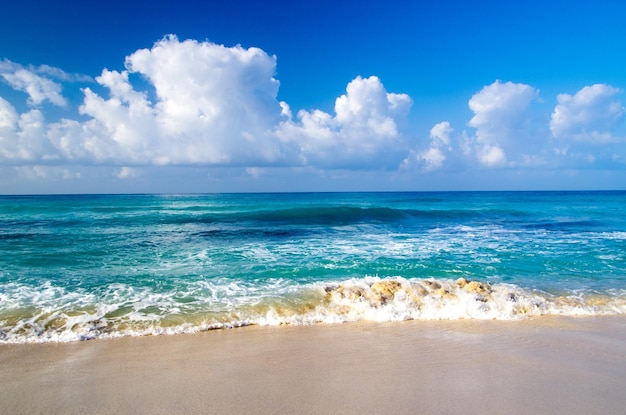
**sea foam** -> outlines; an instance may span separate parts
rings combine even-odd
[[[253,325],[293,325],[330,324],[363,321],[443,320],[478,319],[516,320],[547,315],[588,316],[626,313],[626,289],[594,294],[582,293],[556,296],[537,291],[529,291],[511,284],[492,284],[464,279],[419,279],[366,277],[335,282],[294,285],[276,280],[262,289],[257,285],[245,286],[225,281],[223,286],[195,287],[192,293],[155,293],[145,288],[140,290],[114,283],[105,295],[97,300],[92,296],[81,296],[76,293],[63,293],[62,289],[46,286],[38,293],[30,292],[23,287],[13,286],[11,301],[6,295],[0,298],[0,307],[6,310],[8,300],[13,302],[10,313],[0,313],[0,343],[62,342],[124,336],[174,334]],[[22,294],[22,304],[16,304],[14,297]]]
[[[625,192],[472,192],[275,194],[0,196],[0,342],[66,341],[121,336],[180,333],[248,325],[327,324],[357,321],[381,321],[451,319],[521,319],[552,315],[595,315],[624,313],[626,290],[626,247]]]

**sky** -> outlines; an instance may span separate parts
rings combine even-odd
[[[81,193],[175,193],[320,191],[577,190],[626,189],[626,1],[568,1],[327,1],[117,1],[98,2],[61,0],[53,2],[0,0],[0,194]]]

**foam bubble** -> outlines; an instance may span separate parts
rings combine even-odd
[[[457,319],[491,319],[514,320],[547,315],[597,315],[626,313],[626,290],[613,290],[609,292],[572,292],[559,296],[523,289],[515,285],[499,283],[492,284],[464,279],[419,279],[367,277],[326,283],[321,282],[299,285],[293,282],[277,278],[260,283],[228,280],[197,281],[171,291],[157,292],[147,287],[134,287],[123,284],[111,284],[102,293],[67,292],[48,283],[36,288],[15,284],[4,285],[0,302],[0,343],[60,342],[110,337],[185,333],[250,325],[329,324],[358,321],[383,321]]]

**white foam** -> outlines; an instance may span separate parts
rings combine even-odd
[[[484,319],[514,320],[545,315],[587,315],[626,314],[626,290],[614,290],[604,293],[583,292],[557,296],[522,289],[514,285],[448,280],[368,277],[334,282],[301,285],[278,278],[261,283],[221,279],[189,283],[178,291],[162,292],[120,284],[111,284],[103,293],[67,292],[50,284],[35,288],[12,283],[3,286],[0,306],[0,343],[61,342],[107,337],[185,333],[250,325],[329,324],[359,321],[374,321]]]

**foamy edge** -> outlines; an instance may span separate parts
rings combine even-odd
[[[0,343],[22,343],[65,342],[101,338],[188,333],[210,330],[255,325],[279,326],[284,325],[332,324],[359,321],[448,320],[469,319],[496,320],[516,320],[547,315],[581,316],[626,314],[626,290],[615,290],[605,293],[570,293],[558,296],[538,291],[526,290],[514,285],[501,283],[495,284],[464,279],[452,280],[365,277],[336,282],[317,283],[299,286],[275,284],[273,296],[266,292],[250,297],[238,297],[217,302],[213,297],[194,302],[191,306],[175,302],[173,293],[157,294],[136,293],[135,300],[108,298],[109,303],[94,304],[95,298],[68,294],[65,302],[57,306],[48,301],[48,305],[38,308],[7,310],[0,315]],[[45,287],[38,295],[42,296],[63,297],[63,293],[52,287]],[[116,286],[114,292],[131,290],[127,287]]]

